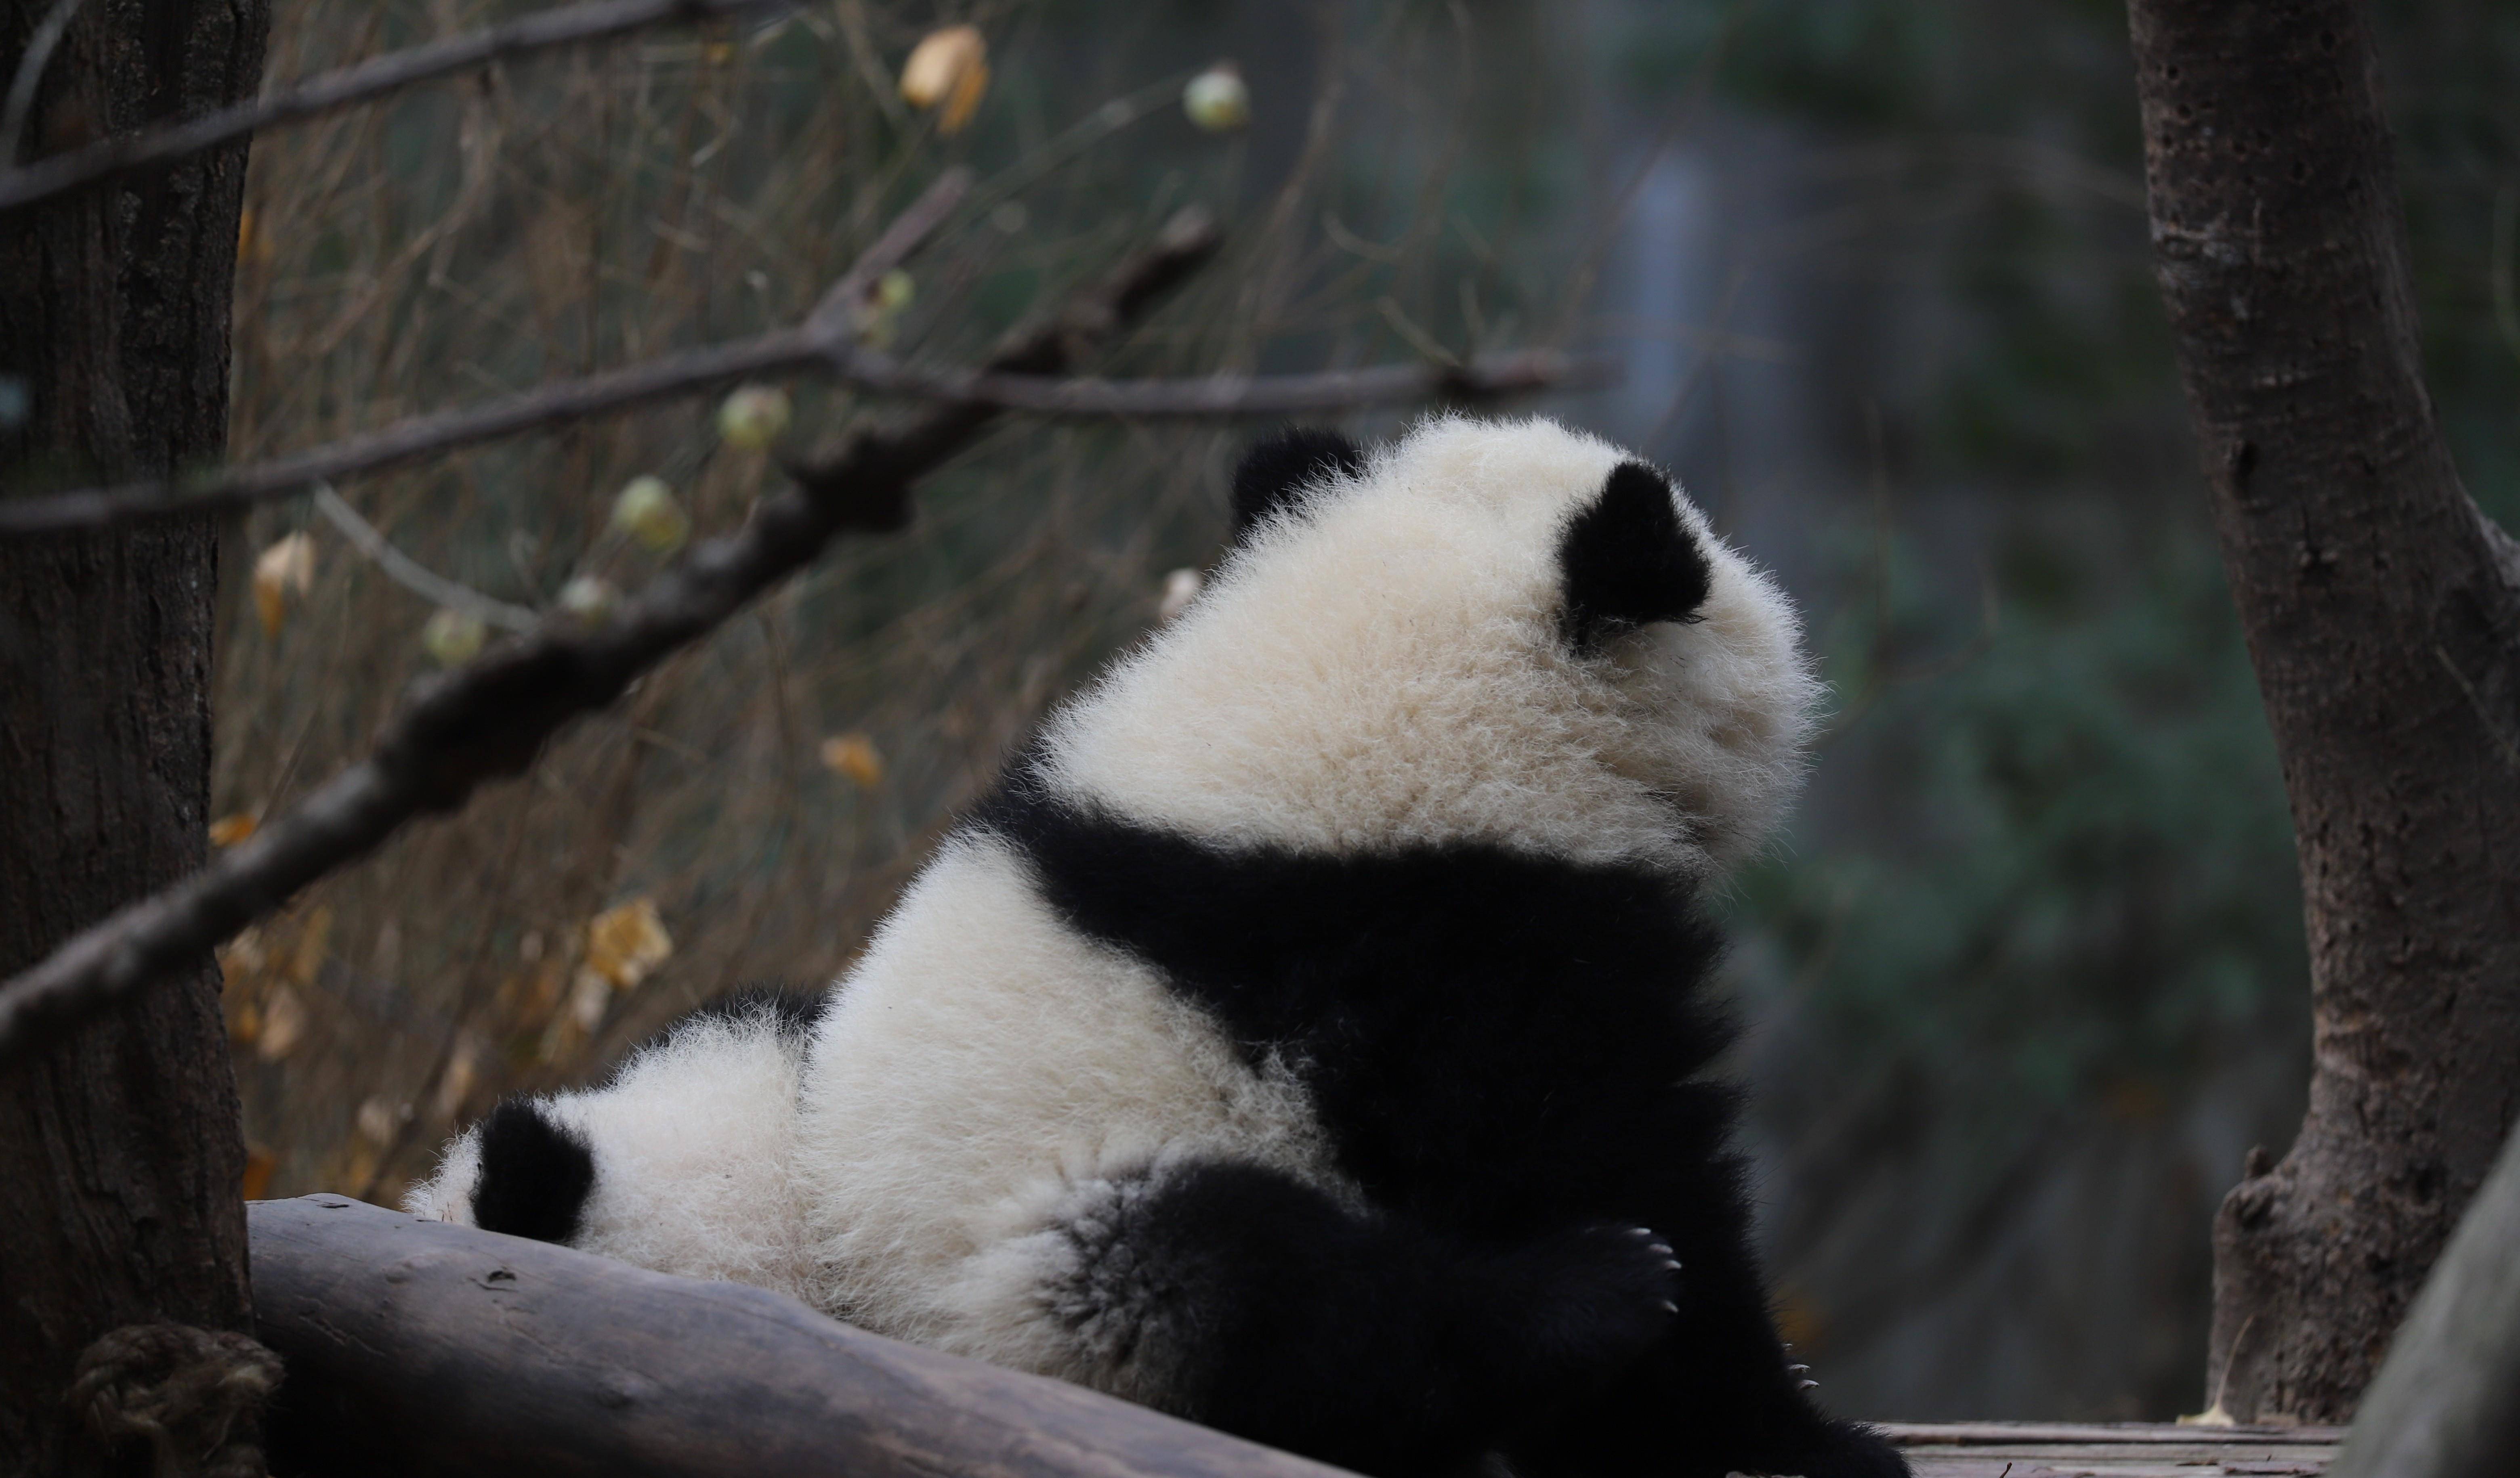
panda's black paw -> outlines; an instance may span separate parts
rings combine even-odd
[[[1612,1226],[1581,1229],[1529,1247],[1518,1257],[1524,1328],[1518,1332],[1527,1349],[1571,1381],[1588,1381],[1636,1360],[1666,1337],[1678,1311],[1683,1267],[1669,1244],[1647,1228]]]

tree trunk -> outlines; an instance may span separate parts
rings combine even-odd
[[[2437,1265],[2370,1388],[2330,1478],[2508,1478],[2520,1448],[2520,1133],[2514,1134]]]
[[[2512,1121],[2520,1075],[2520,576],[2457,479],[2424,387],[2402,219],[2369,28],[2354,0],[2135,0],[2131,7],[2157,263],[2212,494],[2222,549],[2285,775],[2303,875],[2316,1056],[2306,1121],[2280,1165],[2257,1152],[2219,1214],[2207,1394],[2237,1419],[2345,1421]]]
[[[63,1400],[78,1357],[103,1333],[130,1323],[166,1322],[238,1331],[249,1328],[239,1111],[211,961],[204,954],[182,980],[0,1077],[0,1474],[80,1475],[121,1470]],[[206,841],[213,535],[204,519],[0,544],[0,976],[25,968],[81,926],[200,866]],[[74,482],[165,474],[221,451],[226,421],[230,292],[246,151],[238,145],[0,221],[0,496],[21,496]],[[25,158],[237,100],[257,86],[267,20],[263,0],[88,0],[53,56],[20,153]],[[52,0],[0,0],[0,85],[12,74]]]

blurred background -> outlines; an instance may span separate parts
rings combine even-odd
[[[2210,1215],[2253,1142],[2280,1151],[2299,1118],[2309,1044],[2297,890],[2280,781],[2216,560],[2149,261],[2124,14],[2090,0],[1479,0],[1317,4],[810,0],[784,19],[530,61],[258,140],[240,252],[233,453],[266,457],[412,414],[788,322],[948,163],[978,171],[974,195],[887,294],[870,333],[920,362],[954,365],[1192,202],[1228,221],[1232,251],[1112,361],[1125,373],[1304,370],[1548,345],[1614,356],[1620,385],[1533,404],[1656,458],[1801,601],[1833,698],[1811,787],[1789,834],[1726,898],[1763,1219],[1783,1321],[1840,1411],[1871,1417],[2162,1417],[2201,1408]],[[506,1092],[584,1082],[680,1010],[741,983],[839,973],[934,835],[1045,706],[1157,621],[1168,573],[1217,557],[1227,470],[1253,426],[1017,422],[926,487],[907,536],[850,543],[453,819],[418,828],[222,952],[258,1195],[327,1188],[393,1201],[447,1135]],[[2520,4],[2378,4],[2435,394],[2473,492],[2506,523],[2520,513],[2520,325],[2510,285],[2520,175]],[[306,504],[258,511],[225,532],[215,835],[231,841],[357,755],[408,682],[465,647],[436,610]],[[656,476],[703,533],[738,521],[776,465],[720,441],[710,400],[529,436],[341,490],[407,558],[496,602],[548,607],[574,579],[635,587],[663,556],[608,522],[618,489]],[[280,1],[267,74],[287,78],[535,7],[505,0]],[[903,103],[897,74],[920,37],[953,22],[979,28],[990,73],[967,117]],[[1181,108],[1184,81],[1224,58],[1248,86],[1248,127],[1203,130]],[[800,381],[796,436],[821,434],[865,408]]]

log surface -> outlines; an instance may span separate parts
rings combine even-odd
[[[1970,1422],[1966,1423],[1884,1423],[1881,1429],[1907,1456],[1919,1478],[2217,1478],[2221,1475],[2257,1475],[2261,1478],[2317,1478],[2334,1459],[2344,1429],[2333,1427],[2209,1427],[2131,1423],[2087,1424]]]
[[[287,1382],[271,1418],[275,1473],[293,1474],[638,1475],[852,1478],[1350,1478],[1342,1471],[1211,1431],[1086,1389],[882,1339],[759,1288],[668,1276],[565,1248],[410,1217],[330,1194],[248,1205],[257,1334],[288,1363]],[[2314,1478],[2333,1459],[2341,1429],[1974,1422],[1885,1425],[1922,1478]]]
[[[608,1476],[931,1478],[1348,1478],[1339,1470],[1242,1441],[1075,1386],[921,1349],[858,1330],[763,1289],[664,1276],[566,1248],[419,1219],[329,1194],[248,1205],[257,1335],[287,1362],[286,1384],[270,1420],[276,1473]]]

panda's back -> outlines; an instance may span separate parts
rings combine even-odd
[[[1327,1186],[1335,1178],[1301,1084],[1272,1063],[1247,1063],[1205,1012],[1184,1000],[1146,963],[1070,928],[1045,900],[1021,852],[982,829],[958,832],[911,887],[823,1016],[807,1062],[796,1164],[817,1269],[816,1303],[878,1331],[1004,1360],[1006,1330],[1026,1321],[998,1303],[1021,1296],[1015,1278],[1001,1290],[973,1255],[1071,1219],[1075,1204],[1166,1159],[1222,1158],[1258,1162]]]

